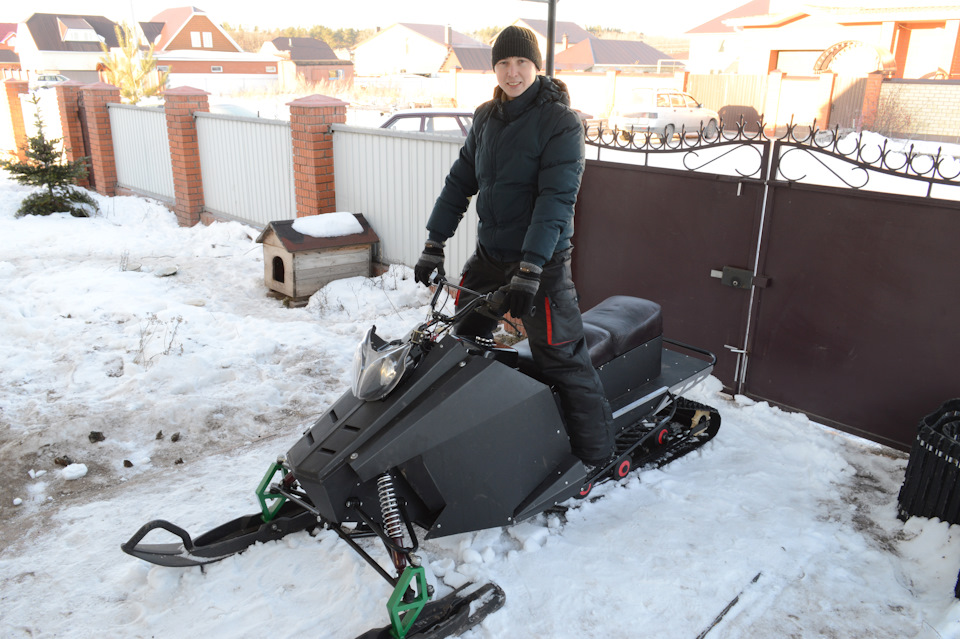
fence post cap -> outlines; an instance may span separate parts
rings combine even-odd
[[[348,106],[349,103],[333,97],[316,94],[297,99],[287,103],[287,106],[304,107],[327,107]]]
[[[165,96],[199,96],[203,95],[207,96],[212,95],[208,92],[197,88],[185,86],[165,90],[163,94]]]

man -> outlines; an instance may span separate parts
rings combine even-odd
[[[443,242],[452,237],[473,195],[477,195],[478,246],[464,267],[461,286],[484,293],[503,288],[506,294],[505,310],[523,321],[535,363],[545,379],[558,390],[574,454],[591,470],[613,461],[612,418],[597,374],[589,359],[571,266],[574,209],[584,166],[584,143],[581,119],[570,107],[569,95],[563,82],[537,74],[543,62],[532,31],[512,25],[500,33],[492,49],[492,61],[498,83],[493,99],[477,108],[472,127],[437,200],[427,224],[428,238],[422,255],[415,268],[415,280],[429,286],[432,273],[444,265]],[[491,336],[497,321],[473,312],[455,327],[459,335]]]

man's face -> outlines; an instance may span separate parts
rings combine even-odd
[[[495,72],[498,84],[505,95],[505,100],[511,100],[521,95],[533,82],[537,74],[536,65],[528,58],[513,56],[498,61],[495,66]]]

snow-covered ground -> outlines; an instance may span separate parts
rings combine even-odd
[[[170,518],[195,534],[257,508],[253,492],[264,471],[345,388],[354,346],[371,323],[385,336],[398,337],[423,316],[428,294],[399,266],[380,278],[340,280],[326,287],[303,309],[289,309],[267,294],[256,230],[232,222],[181,229],[166,208],[135,197],[97,197],[103,214],[89,220],[64,216],[13,218],[20,201],[28,192],[0,174],[0,566],[0,625],[2,637],[350,637],[384,623],[389,585],[330,532],[295,534],[202,569],[158,568],[121,553],[119,546],[147,520]],[[421,555],[439,595],[466,581],[495,581],[506,591],[506,604],[466,638],[698,637],[737,596],[737,602],[707,636],[713,638],[804,637],[922,638],[960,637],[960,604],[952,596],[960,560],[960,529],[935,520],[896,518],[896,499],[906,463],[905,455],[822,427],[798,415],[723,393],[713,377],[691,396],[719,408],[724,423],[717,437],[701,450],[659,470],[642,471],[595,489],[600,499],[575,504],[564,519],[545,515],[517,525],[426,542]]]

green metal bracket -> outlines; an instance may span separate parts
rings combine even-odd
[[[396,586],[387,603],[387,607],[391,625],[390,634],[397,639],[404,639],[430,598],[426,581],[425,570],[422,566],[407,566],[402,573]],[[416,578],[416,586],[417,596],[411,601],[405,602],[404,597],[408,591],[410,583]]]
[[[277,514],[280,509],[287,500],[286,496],[276,493],[267,492],[269,486],[278,472],[280,472],[281,479],[289,472],[281,463],[275,462],[270,467],[258,486],[256,492],[262,511],[262,519],[264,523],[270,522]],[[267,500],[275,500],[273,504],[268,505]]]

